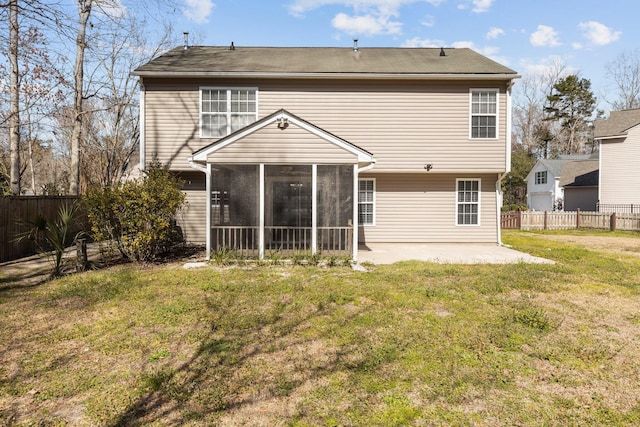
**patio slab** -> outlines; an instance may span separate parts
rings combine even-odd
[[[481,244],[461,243],[370,243],[365,246],[360,246],[358,253],[358,263],[391,264],[402,261],[414,260],[438,263],[467,264],[493,264],[526,263],[554,264],[554,261],[534,256],[492,243]]]

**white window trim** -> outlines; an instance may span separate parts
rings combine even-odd
[[[227,136],[231,133],[230,130],[231,123],[228,117],[227,124],[227,134],[220,137],[204,136],[203,133],[202,117],[203,113],[202,108],[202,94],[203,90],[227,90],[227,102],[230,102],[230,91],[237,90],[251,90],[255,91],[256,103],[256,107],[255,118],[254,122],[258,120],[259,102],[259,92],[258,87],[248,86],[250,87],[236,86],[232,87],[220,86],[200,86],[198,92],[199,100],[199,137],[203,139],[218,139],[223,138]],[[227,114],[230,114],[230,111],[227,111]]]
[[[469,110],[469,139],[474,141],[481,140],[498,140],[500,131],[500,118],[499,114],[500,110],[500,89],[496,88],[469,88],[469,102],[468,106]],[[472,112],[473,97],[473,93],[478,91],[489,92],[496,92],[496,111],[495,115],[496,121],[496,136],[493,138],[488,138],[472,137],[472,118],[475,116],[494,116],[491,114],[478,114],[474,115]]]
[[[481,215],[482,187],[482,183],[480,178],[457,178],[455,185],[455,220],[456,226],[465,227],[477,227],[481,226]],[[466,203],[460,203],[458,200],[458,190],[460,181],[478,181],[478,200],[477,204],[478,208],[478,220],[477,224],[460,224],[458,221],[458,206],[461,204],[468,204]]]
[[[358,224],[359,226],[368,227],[372,227],[376,225],[376,178],[364,178],[358,177],[358,198],[357,202]],[[360,192],[360,181],[373,181],[373,198],[372,202],[364,202],[368,204],[370,203],[373,207],[372,212],[372,222],[366,224],[360,222],[360,214],[359,216],[360,208],[360,204],[361,204],[359,196]]]
[[[541,171],[536,171],[534,176],[535,184],[538,185],[546,185],[548,182],[548,172],[545,170]],[[539,176],[544,177],[544,181],[543,183],[541,178],[540,181],[538,178]]]

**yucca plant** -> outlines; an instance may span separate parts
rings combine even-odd
[[[61,275],[62,261],[65,248],[76,244],[77,240],[84,235],[84,230],[77,231],[74,226],[74,222],[77,211],[77,206],[75,203],[70,205],[60,205],[57,216],[51,220],[38,215],[35,220],[24,222],[27,230],[19,234],[15,240],[17,241],[28,240],[34,241],[40,253],[45,254],[51,257],[53,264],[52,278]]]

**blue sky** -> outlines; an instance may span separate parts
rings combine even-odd
[[[232,41],[238,46],[351,46],[353,37],[358,37],[360,47],[411,47],[422,46],[469,47],[525,75],[541,72],[555,61],[561,61],[569,72],[579,72],[581,76],[590,79],[601,108],[609,109],[603,99],[608,86],[605,77],[605,64],[624,51],[630,51],[640,47],[640,28],[636,19],[640,6],[636,0],[424,0],[290,0],[276,1],[244,0],[177,0],[175,4],[174,31],[189,31],[193,42],[208,45],[227,45]]]

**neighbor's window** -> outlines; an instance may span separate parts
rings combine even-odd
[[[375,179],[359,179],[358,215],[358,219],[359,225],[375,225]]]
[[[538,184],[546,184],[547,182],[547,171],[539,171],[535,173],[535,183]]]
[[[457,213],[456,218],[456,225],[479,225],[480,197],[480,179],[458,179],[456,182],[457,188],[456,209]]]
[[[206,138],[219,138],[230,134],[240,129],[257,120],[257,89],[253,88],[237,88],[233,89],[221,88],[200,88],[201,97],[200,101],[201,117],[200,121],[201,137]]]
[[[497,138],[498,106],[498,89],[472,89],[470,95],[471,101],[471,116],[470,137],[473,139],[493,139]]]

